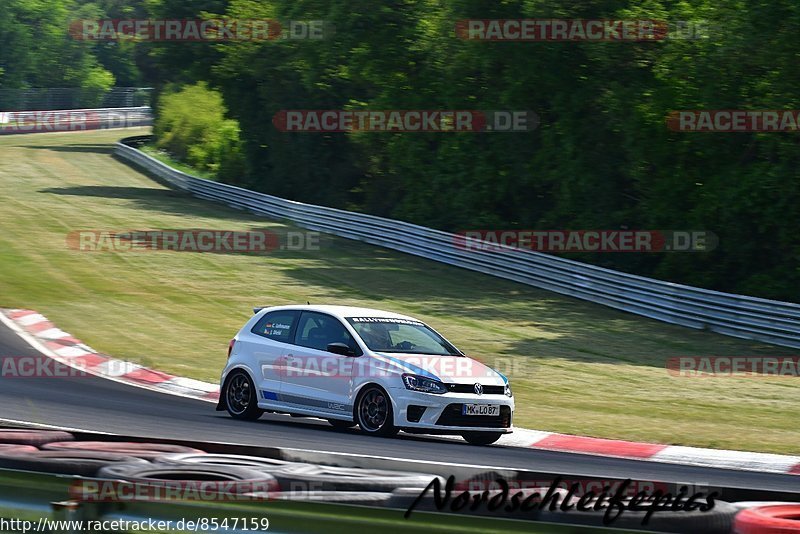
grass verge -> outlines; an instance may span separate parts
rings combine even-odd
[[[122,230],[203,228],[233,230],[266,229],[285,233],[286,225],[173,192],[112,157],[113,143],[122,136],[146,133],[145,128],[126,132],[114,131],[39,134],[0,137],[0,306],[34,308],[97,350],[180,375],[215,381],[223,365],[227,341],[250,315],[252,306],[304,302],[364,305],[411,314],[431,323],[462,349],[510,375],[517,399],[517,426],[610,438],[783,453],[799,453],[800,427],[796,423],[800,392],[796,379],[760,377],[724,378],[676,378],[665,371],[665,359],[676,356],[789,355],[789,350],[665,324],[506,281],[344,239],[323,236],[319,250],[297,251],[279,250],[267,255],[206,254],[182,252],[80,252],[66,247],[67,233],[87,229]]]

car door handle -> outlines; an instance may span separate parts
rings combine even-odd
[[[295,359],[293,355],[291,354],[287,354],[285,357],[285,359],[289,360],[293,360]]]

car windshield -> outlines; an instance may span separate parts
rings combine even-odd
[[[370,350],[378,352],[419,354],[449,356],[462,354],[455,347],[422,322],[404,319],[373,317],[349,317],[347,319]]]

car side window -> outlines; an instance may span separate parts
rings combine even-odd
[[[261,318],[251,330],[252,333],[277,341],[285,343],[292,343],[292,338],[293,330],[296,325],[298,315],[298,311],[292,311],[282,310],[268,313]]]
[[[303,312],[300,317],[295,337],[295,345],[326,351],[329,343],[343,343],[352,348],[357,355],[361,354],[361,351],[353,338],[340,321],[334,317],[319,312]]]

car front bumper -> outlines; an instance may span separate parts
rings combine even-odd
[[[511,433],[513,429],[514,398],[503,395],[483,395],[456,393],[429,394],[399,388],[391,390],[395,426],[405,430],[436,434],[458,434],[468,432],[488,432]],[[463,404],[498,405],[500,414],[495,416],[462,415]]]

